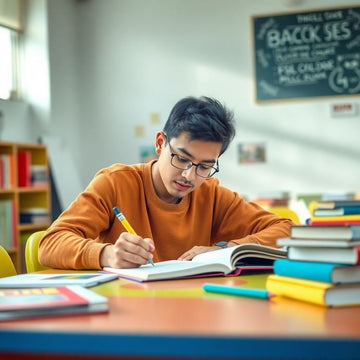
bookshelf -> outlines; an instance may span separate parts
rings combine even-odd
[[[26,272],[24,251],[27,237],[32,233],[36,231],[47,229],[51,222],[51,197],[49,179],[49,170],[47,149],[45,145],[32,143],[27,143],[5,142],[0,141],[0,243],[8,252],[13,261],[18,273],[22,273]]]

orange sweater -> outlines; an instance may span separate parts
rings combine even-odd
[[[89,185],[48,229],[39,247],[39,259],[42,264],[53,268],[74,269],[101,269],[99,260],[102,249],[109,243],[114,243],[124,229],[113,212],[113,207],[117,205],[140,236],[152,238],[155,244],[154,261],[163,261],[177,258],[186,251],[196,245],[210,246],[221,240],[234,240],[238,243],[258,243],[276,247],[276,238],[289,236],[291,221],[265,211],[257,205],[246,201],[233,192],[219,185],[218,179],[213,178],[207,179],[200,187],[182,199],[179,204],[168,204],[158,198],[154,189],[151,176],[151,163],[128,166],[119,163],[99,171]]]

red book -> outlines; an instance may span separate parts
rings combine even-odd
[[[18,187],[26,187],[31,186],[31,152],[29,151],[21,151],[17,153],[18,173]]]
[[[355,220],[355,219],[353,220],[336,220],[324,221],[310,220],[309,223],[310,226],[330,226],[349,225],[360,225],[360,220]]]
[[[0,293],[0,321],[43,316],[70,315],[74,315],[88,313],[102,313],[108,311],[107,298],[83,287],[74,285],[70,286],[38,288],[28,288],[2,289]]]

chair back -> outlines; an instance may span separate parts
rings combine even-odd
[[[26,242],[25,251],[25,259],[27,272],[30,273],[37,271],[39,271],[48,269],[50,268],[42,265],[41,265],[38,259],[38,252],[39,244],[45,233],[45,231],[38,231],[30,235]]]
[[[299,217],[297,213],[293,210],[287,207],[283,207],[279,206],[280,207],[271,207],[267,210],[284,218],[286,218],[290,219],[296,224],[300,224],[301,222]]]
[[[10,276],[17,275],[17,271],[16,270],[13,262],[7,251],[6,251],[4,247],[0,246],[0,277],[5,277]]]

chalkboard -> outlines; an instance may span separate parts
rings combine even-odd
[[[256,95],[256,101],[347,95],[360,95],[360,6],[342,8],[263,16],[253,16],[253,24]]]

